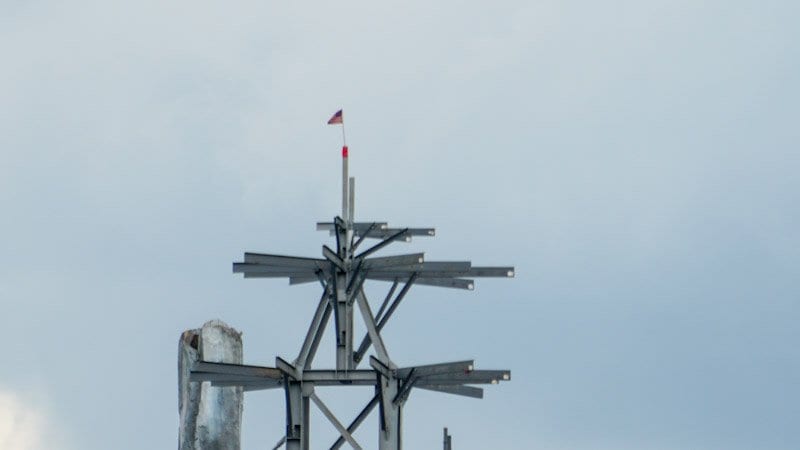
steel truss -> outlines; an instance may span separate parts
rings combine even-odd
[[[309,450],[309,404],[314,404],[341,434],[330,448],[336,450],[346,443],[356,450],[362,448],[353,437],[354,432],[377,406],[380,450],[401,450],[401,411],[413,388],[477,398],[483,398],[483,389],[473,385],[492,384],[511,379],[509,370],[475,370],[473,360],[405,367],[398,367],[391,359],[380,333],[413,285],[420,285],[473,290],[475,277],[514,277],[514,267],[475,267],[468,261],[428,262],[422,253],[387,256],[371,256],[394,242],[409,242],[413,236],[435,236],[433,228],[392,228],[383,222],[357,222],[353,220],[354,178],[347,178],[347,152],[343,159],[343,213],[331,222],[317,223],[317,230],[327,231],[336,238],[336,250],[323,245],[321,259],[245,252],[243,262],[233,262],[233,273],[243,273],[244,278],[288,278],[291,285],[319,281],[323,291],[298,355],[291,363],[277,356],[274,367],[199,362],[191,372],[190,381],[208,381],[213,386],[241,386],[246,391],[283,388],[286,402],[286,433],[274,448],[285,446],[287,450]],[[316,386],[370,386],[374,391],[374,396],[346,427],[315,393]],[[315,370],[312,366],[320,341],[332,317],[336,338],[336,368],[331,370]],[[391,283],[388,293],[374,314],[363,288],[367,279]],[[367,332],[355,347],[353,326],[355,308],[359,311]],[[358,369],[370,347],[375,353],[369,359],[369,368]],[[359,253],[358,248],[368,239],[377,239],[377,243]]]

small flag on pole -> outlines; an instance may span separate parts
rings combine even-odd
[[[331,117],[327,123],[328,124],[343,124],[343,110],[339,110]]]

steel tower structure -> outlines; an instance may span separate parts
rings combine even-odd
[[[348,148],[344,145],[342,153],[342,214],[330,222],[317,223],[317,230],[327,231],[336,239],[335,249],[322,245],[322,259],[246,252],[243,262],[233,262],[233,273],[243,273],[244,278],[288,278],[290,284],[320,282],[322,294],[298,354],[292,362],[276,356],[275,367],[199,362],[192,371],[190,381],[209,381],[214,386],[241,386],[244,390],[283,389],[285,394],[286,432],[274,448],[285,445],[287,450],[308,450],[310,446],[309,414],[312,402],[341,434],[330,448],[336,450],[346,443],[355,449],[362,448],[353,437],[354,432],[377,406],[380,450],[401,450],[401,410],[413,388],[417,388],[482,399],[483,389],[472,385],[492,384],[511,379],[509,370],[476,370],[472,360],[400,367],[392,360],[380,333],[413,285],[420,285],[473,290],[475,277],[514,277],[514,267],[475,267],[468,261],[426,261],[423,253],[382,256],[374,255],[394,242],[409,242],[413,236],[435,236],[434,228],[394,228],[383,222],[355,222],[354,217],[354,179],[348,176]],[[346,427],[314,392],[316,386],[339,386],[350,389],[360,386],[372,387],[374,396]],[[312,367],[323,334],[332,316],[335,333],[336,368],[326,369]],[[367,279],[390,283],[388,292],[375,313],[363,288]],[[354,340],[353,326],[356,308],[368,333],[358,341]],[[359,368],[371,346],[374,352],[369,358],[369,368]],[[367,238],[379,241],[365,250],[358,251]]]

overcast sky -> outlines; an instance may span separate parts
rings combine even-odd
[[[440,448],[442,426],[449,426],[457,450],[503,448],[554,450],[800,449],[800,206],[800,125],[800,5],[795,1],[464,1],[309,2],[141,0],[136,2],[7,0],[0,3],[0,331],[0,448],[14,450],[128,450],[177,446],[177,340],[182,331],[217,317],[243,332],[246,363],[272,365],[276,355],[294,359],[319,295],[319,286],[290,287],[284,282],[233,277],[230,266],[245,250],[319,257],[328,235],[314,231],[314,222],[330,220],[339,211],[340,130],[324,123],[338,108],[344,108],[356,190],[356,219],[438,228],[436,237],[388,249],[384,254],[425,251],[428,260],[470,260],[479,265],[516,265],[514,280],[479,280],[474,293],[415,287],[384,332],[389,353],[399,366],[474,358],[479,368],[512,369],[512,382],[487,387],[483,401],[415,390],[405,408],[403,440],[407,449]],[[243,449],[270,449],[283,432],[283,396],[278,390],[246,394]],[[321,390],[319,395],[347,420],[370,393]],[[316,414],[312,447],[327,448],[336,431]],[[372,417],[355,436],[367,446],[374,446],[377,425]],[[376,284],[367,289],[375,301],[388,286]],[[334,351],[329,339],[320,353]]]

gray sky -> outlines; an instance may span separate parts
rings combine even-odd
[[[437,228],[437,236],[386,253],[424,250],[430,260],[472,259],[477,265],[516,265],[515,280],[481,280],[473,293],[416,288],[386,330],[387,347],[399,365],[474,357],[481,368],[511,368],[512,382],[488,389],[482,401],[414,391],[405,410],[404,439],[407,448],[439,448],[442,426],[450,427],[456,448],[607,449],[800,449],[800,330],[800,237],[798,119],[800,99],[800,6],[792,1],[442,2],[323,2],[285,5],[277,2],[8,0],[0,4],[0,232],[0,337],[5,344],[0,369],[0,448],[70,450],[172,448],[177,440],[176,344],[181,331],[217,317],[244,332],[246,362],[270,365],[276,355],[295,356],[319,294],[317,286],[288,287],[283,281],[242,280],[229,272],[244,250],[315,256],[330,238],[313,230],[315,220],[330,220],[338,209],[340,131],[323,123],[343,106],[357,187],[357,219]],[[243,441],[247,449],[270,448],[283,430],[282,394],[266,391],[246,396]],[[366,394],[320,393],[345,417]],[[313,446],[326,444],[336,432],[317,417]],[[376,438],[370,421],[356,436],[368,445]]]

